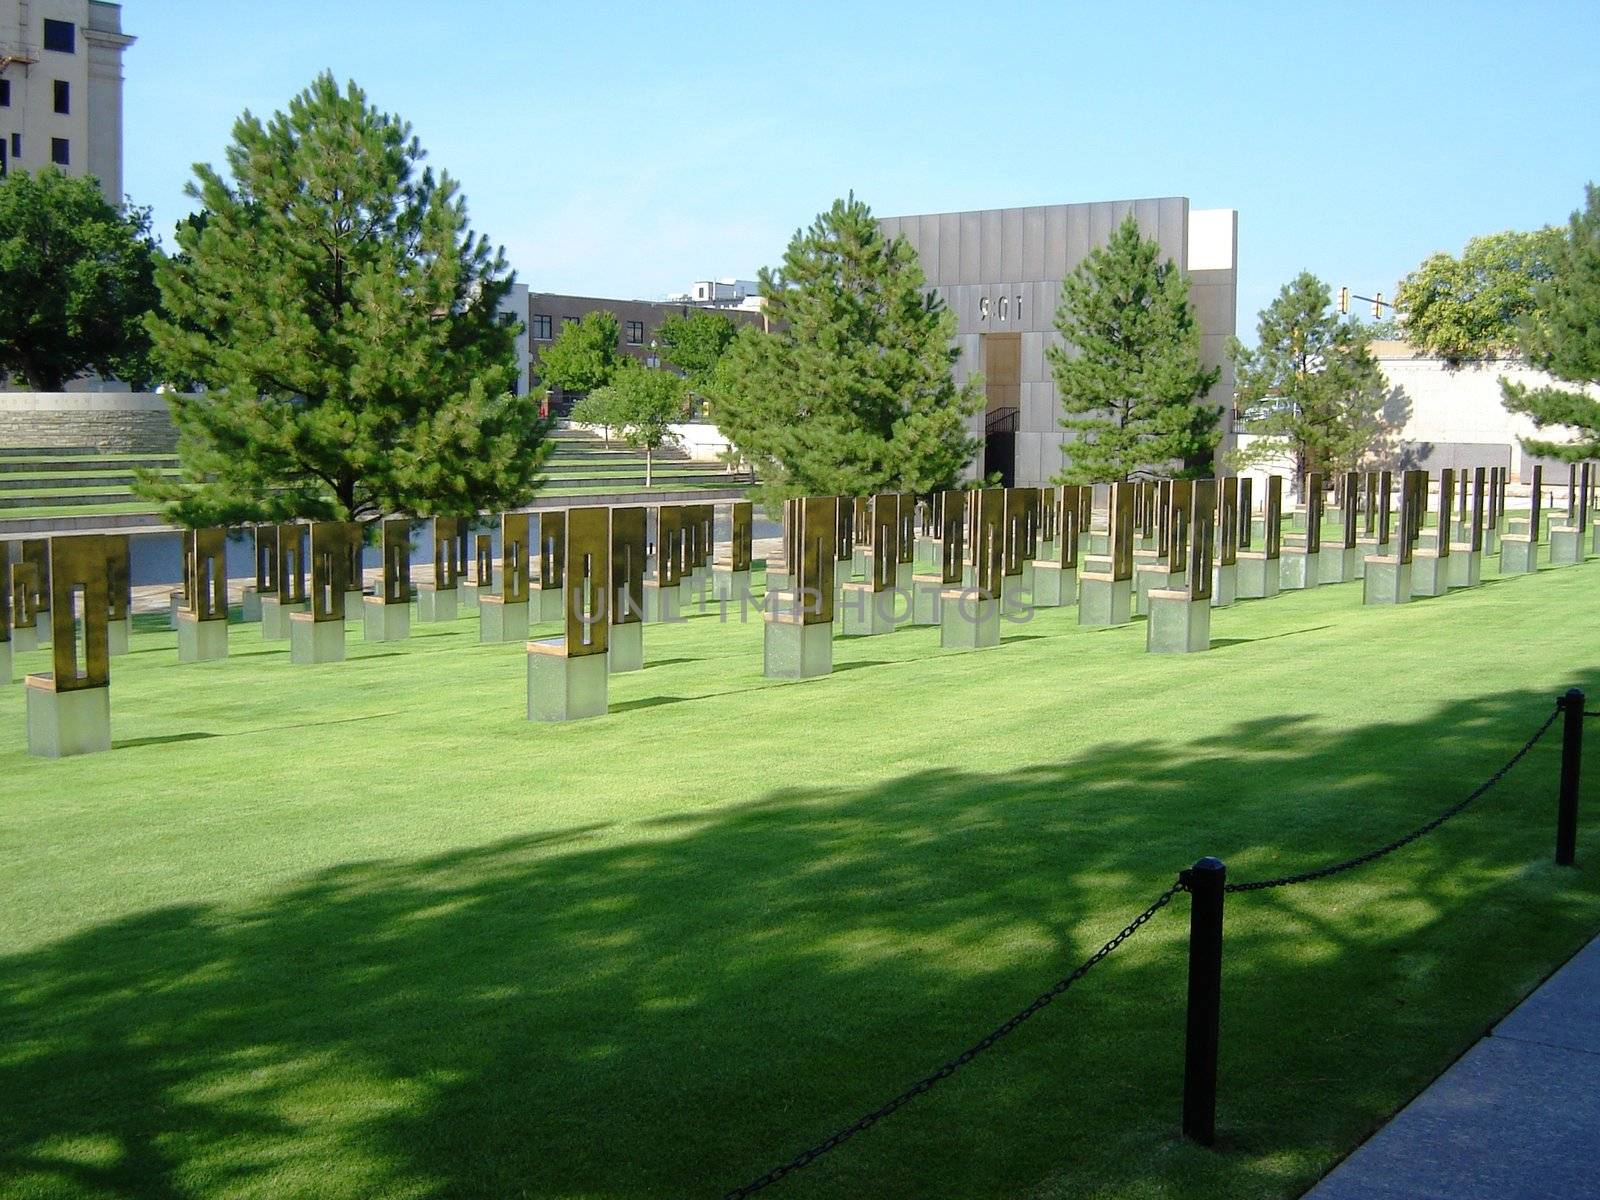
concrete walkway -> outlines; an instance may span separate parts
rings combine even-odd
[[[1307,1194],[1304,1200],[1479,1200],[1593,1200],[1600,1195],[1600,937],[1596,939],[1559,970],[1402,1111]]]

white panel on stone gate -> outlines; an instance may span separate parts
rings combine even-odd
[[[1204,270],[1235,271],[1237,264],[1237,210],[1217,209],[1198,210],[1190,209],[1188,221],[1188,253],[1186,269],[1192,272]]]

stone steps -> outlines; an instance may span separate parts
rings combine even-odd
[[[98,454],[88,447],[65,446],[17,449],[0,448],[0,512],[31,510],[44,520],[80,508],[118,515],[141,510],[154,514],[157,506],[141,500],[132,493],[136,468],[155,469],[170,477],[178,474],[178,456],[150,454]],[[580,502],[593,495],[636,492],[644,487],[645,454],[616,443],[608,449],[600,437],[586,430],[557,429],[551,458],[546,462],[541,496],[567,493]],[[691,461],[680,449],[654,455],[652,481],[656,489],[742,489],[754,482],[749,472],[729,473],[723,463]]]
[[[130,472],[135,469],[175,469],[180,465],[176,455],[157,456],[74,454],[25,455],[22,451],[8,448],[0,451],[0,475],[13,474],[79,473],[103,470],[116,470]]]
[[[40,493],[63,489],[129,489],[137,477],[131,472],[108,471],[89,474],[48,473],[44,474],[12,474],[0,472],[0,493],[11,491],[28,491]],[[176,470],[162,469],[161,474],[174,477],[178,475]]]

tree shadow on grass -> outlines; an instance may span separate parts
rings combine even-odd
[[[1555,689],[1456,701],[1421,721],[1329,729],[1293,712],[1185,743],[1159,737],[1064,745],[1062,763],[1006,772],[932,769],[862,787],[810,784],[619,828],[596,822],[428,856],[345,863],[238,906],[176,906],[134,914],[0,960],[3,1191],[99,1196],[381,1195],[647,1198],[722,1194],[873,1107],[1007,1017],[1115,932],[1200,854],[1219,854],[1237,880],[1314,866],[1375,845],[1430,818],[1489,774],[1548,712]],[[1219,1154],[1177,1139],[1187,903],[1181,898],[1078,986],[957,1078],[783,1185],[798,1197],[1292,1196],[1439,1069],[1600,920],[1598,873],[1547,867],[1556,748],[1547,742],[1469,813],[1390,859],[1334,881],[1229,900]],[[818,777],[837,770],[834,747],[818,746]],[[1600,839],[1585,832],[1579,856],[1600,855]]]

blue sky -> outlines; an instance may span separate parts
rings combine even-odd
[[[124,29],[140,39],[126,55],[125,190],[153,208],[162,235],[190,206],[182,191],[194,161],[220,163],[233,119],[247,107],[263,115],[280,107],[321,68],[358,81],[377,105],[411,120],[432,161],[461,180],[475,226],[504,246],[521,280],[538,290],[653,298],[704,277],[747,276],[779,259],[790,234],[851,188],[881,215],[1167,195],[1240,211],[1240,330],[1249,340],[1259,308],[1302,267],[1359,293],[1384,290],[1434,249],[1458,250],[1471,235],[1563,221],[1600,170],[1600,74],[1592,4],[1086,4],[868,3],[742,4],[368,0],[123,0]]]

